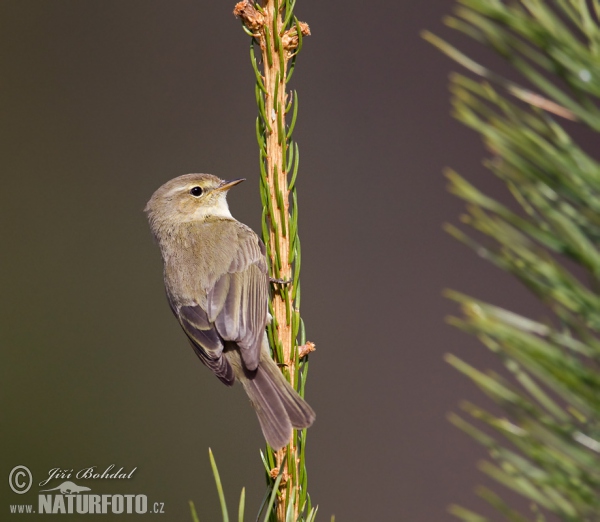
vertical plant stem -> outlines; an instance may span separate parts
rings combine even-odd
[[[287,175],[283,161],[284,149],[287,145],[282,127],[283,109],[286,105],[286,58],[278,59],[284,54],[279,34],[282,16],[272,0],[263,3],[265,14],[265,27],[273,30],[264,32],[271,38],[265,38],[261,44],[266,92],[265,97],[266,114],[272,131],[265,133],[266,141],[266,165],[269,207],[274,210],[269,216],[269,243],[277,247],[271,250],[270,266],[276,263],[279,269],[277,277],[285,282],[292,277],[292,266],[289,260],[289,198]],[[295,370],[292,352],[294,347],[291,332],[291,326],[285,310],[289,308],[290,284],[275,285],[272,297],[273,316],[276,324],[274,339],[280,345],[279,362],[288,373],[287,377],[293,384]],[[287,460],[287,475],[290,475],[289,463],[296,467],[296,447],[294,436],[288,446],[276,452],[277,469],[281,470],[285,465],[286,456],[291,456]],[[283,487],[276,509],[278,521],[285,521],[286,505],[292,501],[288,496],[288,488]],[[273,57],[269,64],[269,56]]]
[[[245,32],[251,36],[251,61],[256,77],[255,90],[259,112],[256,129],[260,152],[261,188],[261,199],[263,206],[263,239],[266,245],[271,277],[278,280],[272,287],[272,298],[269,309],[273,319],[268,328],[268,335],[275,360],[293,386],[303,394],[307,368],[304,362],[301,370],[298,365],[299,358],[298,347],[306,341],[298,338],[301,322],[299,311],[300,294],[299,290],[300,246],[297,231],[297,202],[295,185],[299,159],[298,146],[291,141],[297,114],[298,96],[286,88],[295,64],[296,56],[302,45],[302,37],[310,34],[308,25],[298,21],[293,14],[295,0],[264,0],[259,4],[244,0],[235,6],[234,14],[242,20]],[[268,461],[276,464],[269,472],[268,479],[275,488],[275,479],[279,476],[277,500],[270,519],[285,522],[286,514],[293,513],[293,520],[297,520],[301,510],[311,508],[306,488],[306,471],[304,467],[304,446],[306,433],[304,429],[300,434],[295,431],[287,447],[275,452],[267,448]],[[257,56],[257,47],[260,52],[260,61]]]

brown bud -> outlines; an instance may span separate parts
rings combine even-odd
[[[275,480],[279,475],[280,469],[279,467],[274,467],[276,468],[271,469],[269,473],[270,477]],[[282,487],[288,481],[290,476],[289,475],[286,471],[284,471],[280,482],[280,487]]]
[[[304,357],[310,353],[316,350],[315,344],[313,342],[307,341],[304,345],[298,346],[298,355],[299,359],[303,358]]]
[[[244,24],[250,31],[255,32],[259,31],[264,24],[264,17],[254,6],[249,0],[242,0],[236,4],[233,13],[236,17],[241,18]]]
[[[298,38],[297,29],[295,25],[283,34],[282,39],[283,48],[290,52],[298,47]],[[298,25],[299,25],[302,36],[308,36],[311,34],[310,29],[307,23],[303,22],[299,22]]]

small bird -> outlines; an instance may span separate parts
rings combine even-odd
[[[232,386],[237,378],[243,386],[257,414],[264,437],[269,445],[276,450],[290,443],[293,428],[308,428],[315,420],[315,413],[290,385],[271,357],[265,328],[270,317],[268,313],[269,281],[264,243],[252,230],[232,217],[226,200],[227,192],[245,179],[225,181],[211,174],[187,174],[168,181],[153,194],[145,208],[152,232],[160,247],[164,266],[164,281],[169,304],[200,360],[226,385]]]

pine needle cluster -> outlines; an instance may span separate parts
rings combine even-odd
[[[486,68],[436,36],[426,32],[424,37],[472,73],[469,77],[457,74],[450,79],[454,116],[481,135],[489,153],[485,166],[507,186],[516,204],[502,204],[478,189],[454,171],[448,172],[449,191],[467,202],[464,227],[447,226],[448,232],[495,266],[515,276],[548,308],[547,317],[535,320],[456,292],[447,293],[462,307],[463,315],[449,319],[457,327],[474,335],[502,361],[509,377],[479,370],[450,354],[447,361],[467,376],[506,413],[497,416],[473,404],[464,404],[464,416],[452,414],[449,420],[488,449],[490,459],[480,465],[485,474],[529,500],[532,511],[520,512],[497,493],[481,487],[478,493],[509,521],[544,520],[548,516],[570,521],[600,521],[600,251],[600,165],[591,152],[586,152],[571,135],[576,125],[592,133],[600,132],[600,26],[600,2],[580,0],[460,0],[446,24],[494,50],[515,68],[510,80]],[[458,518],[473,522],[487,519],[461,506],[450,507]]]

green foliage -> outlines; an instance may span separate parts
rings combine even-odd
[[[249,1],[239,3],[235,10],[242,20],[242,27],[250,37],[250,58],[255,77],[255,95],[258,111],[255,128],[259,151],[260,189],[262,208],[262,239],[265,244],[271,277],[281,282],[272,283],[272,299],[268,305],[272,320],[267,326],[267,334],[274,359],[303,398],[308,374],[308,356],[299,361],[298,348],[306,343],[305,325],[300,315],[300,289],[301,247],[298,232],[298,201],[296,184],[300,158],[298,145],[292,138],[298,114],[298,93],[286,88],[295,68],[297,57],[303,46],[303,33],[310,34],[307,24],[302,24],[294,14],[296,0],[269,0],[259,4]],[[269,445],[261,456],[265,468],[267,485],[271,488],[275,487],[272,470],[284,468],[289,478],[281,485],[286,491],[281,500],[286,504],[286,519],[299,512],[298,521],[308,520],[301,512],[313,513],[309,494],[305,462],[306,430],[294,431],[293,442],[282,457],[283,463],[277,461],[277,456]],[[285,312],[277,314],[276,301],[284,304]],[[280,520],[281,516],[273,512],[272,520]]]
[[[250,36],[250,59],[255,78],[255,95],[258,111],[255,128],[259,151],[260,192],[262,207],[262,234],[271,281],[271,298],[268,304],[271,320],[267,325],[267,335],[274,359],[294,388],[303,398],[308,372],[308,350],[300,355],[300,349],[307,344],[304,323],[300,315],[300,282],[301,250],[298,232],[298,202],[296,184],[300,158],[298,144],[291,140],[298,113],[298,92],[288,90],[288,83],[294,71],[297,57],[303,46],[303,37],[311,34],[308,25],[299,21],[294,14],[295,0],[241,0],[235,5],[234,15],[240,19],[244,32]],[[312,522],[316,516],[307,489],[307,472],[305,463],[306,429],[294,431],[287,447],[276,452],[269,445],[261,456],[265,471],[267,490],[257,521],[266,506],[265,522]],[[216,464],[210,452],[211,465],[219,494],[224,522],[228,522],[228,513]],[[243,521],[245,494],[242,490],[238,513],[239,520]]]
[[[491,460],[481,463],[482,472],[531,501],[533,513],[520,514],[494,493],[482,487],[477,493],[510,521],[544,520],[544,511],[569,521],[600,520],[600,295],[600,164],[573,140],[561,118],[572,120],[592,132],[600,132],[600,110],[596,104],[600,93],[600,1],[569,0],[539,1],[461,0],[447,24],[498,52],[531,87],[526,88],[485,68],[437,37],[426,32],[424,37],[481,79],[453,75],[451,83],[454,113],[459,120],[481,134],[491,156],[484,164],[507,186],[515,200],[514,210],[487,196],[452,170],[447,173],[450,191],[467,202],[467,212],[462,221],[474,230],[469,234],[450,224],[446,230],[482,257],[519,279],[549,308],[549,318],[536,321],[455,292],[447,295],[461,305],[463,317],[449,319],[452,324],[479,337],[483,344],[500,358],[511,378],[479,370],[451,355],[446,360],[469,378],[504,410],[507,416],[497,416],[469,403],[462,406],[465,413],[486,427],[485,431],[454,413],[449,420],[488,449]],[[487,519],[455,505],[450,512],[465,521],[478,522]]]
[[[274,480],[273,485],[268,487],[258,513],[254,520],[259,521],[264,512],[263,522],[268,522],[273,512],[273,505],[274,507],[283,475],[281,472]],[[223,522],[229,522],[229,517],[226,500],[217,465],[211,449],[209,449],[209,458],[220,502]],[[238,508],[238,522],[244,522],[245,502],[245,488],[242,488]],[[287,509],[285,522],[296,522],[294,515],[294,504],[290,502]],[[318,508],[309,508],[304,519],[307,522],[315,522]],[[193,522],[200,522],[194,503],[190,501],[190,509]],[[302,506],[301,513],[306,506]],[[296,498],[294,494],[291,498]],[[334,522],[334,517],[331,521]]]

